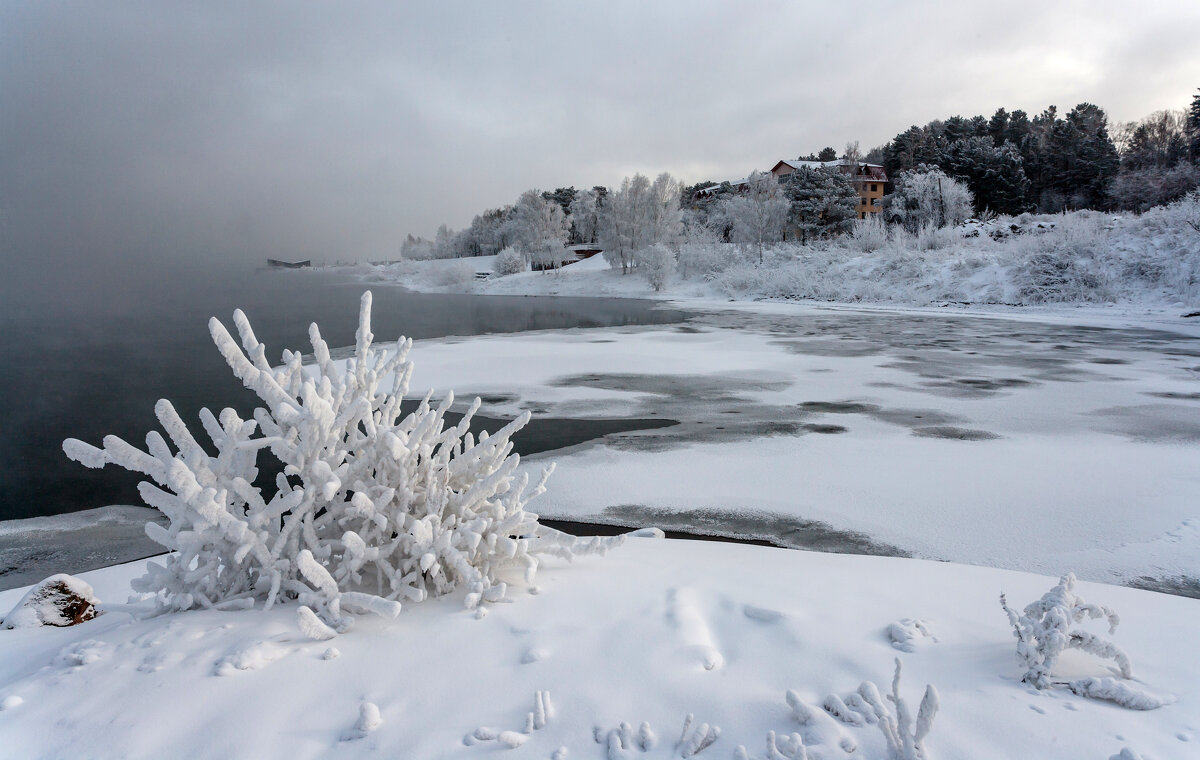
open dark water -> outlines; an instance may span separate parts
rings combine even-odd
[[[330,346],[352,345],[361,294],[368,286],[342,275],[319,272],[244,269],[200,277],[185,276],[92,293],[76,288],[40,297],[11,300],[0,316],[0,520],[52,515],[114,504],[141,504],[135,488],[141,477],[113,466],[92,471],[64,457],[61,441],[70,436],[97,445],[107,433],[141,446],[147,431],[159,428],[152,409],[158,398],[169,398],[193,429],[200,430],[196,412],[204,405],[215,411],[230,405],[247,417],[258,399],[242,387],[213,347],[207,328],[209,316],[217,316],[233,331],[230,314],[242,307],[274,362],[285,348],[308,351],[307,326],[316,321]],[[402,336],[421,338],[547,329],[669,323],[683,320],[684,313],[629,299],[545,298],[415,294],[373,283],[373,332],[380,343]],[[611,432],[612,421],[591,430],[586,420],[564,428],[562,421],[546,421],[540,430],[536,422],[514,443],[523,454],[557,447]],[[421,357],[413,354],[418,374]]]

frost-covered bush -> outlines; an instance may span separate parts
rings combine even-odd
[[[439,286],[455,288],[464,286],[474,281],[475,277],[475,269],[473,264],[468,261],[455,261],[436,264],[433,274],[434,283]]]
[[[1021,680],[1039,689],[1048,688],[1051,684],[1051,673],[1060,655],[1068,648],[1076,648],[1116,661],[1124,678],[1132,676],[1130,660],[1122,651],[1110,642],[1075,626],[1087,619],[1105,619],[1109,625],[1109,634],[1113,633],[1119,623],[1119,616],[1108,607],[1087,603],[1075,593],[1076,578],[1072,572],[1060,577],[1060,582],[1040,599],[1026,606],[1022,615],[1018,616],[1007,604],[1005,595],[1001,594],[1001,604],[1015,631],[1018,658],[1027,669]]]
[[[681,244],[677,259],[679,275],[684,279],[694,279],[711,280],[727,269],[741,258],[737,246],[718,242],[691,241]]]
[[[300,352],[283,351],[283,365],[273,368],[242,311],[233,313],[241,347],[215,317],[208,325],[216,346],[237,377],[265,403],[246,421],[230,408],[215,416],[205,408],[199,416],[216,455],[199,442],[166,399],[158,402],[155,412],[168,437],[149,432],[145,452],[112,435],[105,437],[102,450],[72,438],[63,442],[66,455],[92,468],[114,463],[149,477],[138,486],[142,498],[170,518],[169,527],[147,523],[147,535],[172,553],[135,582],[135,589],[152,595],[156,611],[241,607],[298,599],[301,628],[318,639],[349,627],[352,611],[398,615],[401,599],[416,601],[464,588],[468,608],[505,596],[503,574],[510,568],[522,570],[530,582],[542,557],[606,550],[613,542],[606,539],[574,539],[540,525],[525,504],[543,491],[550,469],[531,488],[526,475],[514,475],[520,458],[512,452],[511,435],[528,422],[528,412],[493,434],[474,438],[467,428],[480,403],[477,398],[458,425],[445,428],[444,415],[453,402],[452,394],[434,408],[427,394],[415,411],[402,415],[401,405],[411,377],[410,340],[401,339],[385,352],[374,349],[370,323],[370,292],[363,295],[353,356],[342,366],[333,361],[316,325],[309,327],[315,364],[303,366]],[[269,493],[256,484],[258,455],[266,449],[284,466]]]
[[[674,275],[676,263],[675,254],[666,245],[656,244],[639,253],[638,258],[640,262],[639,269],[656,292],[664,290]]]
[[[526,268],[526,259],[520,253],[510,246],[502,250],[494,260],[493,267],[495,274],[502,276],[524,272]]]
[[[1088,603],[1075,593],[1076,578],[1071,572],[1060,578],[1059,583],[1036,601],[1026,606],[1019,617],[1008,605],[1004,594],[999,598],[1013,628],[1017,644],[1017,657],[1026,669],[1021,680],[1040,690],[1063,685],[1079,695],[1109,700],[1133,709],[1153,709],[1164,704],[1161,699],[1125,683],[1111,678],[1085,678],[1070,682],[1053,680],[1053,670],[1063,652],[1069,649],[1077,649],[1114,662],[1122,679],[1132,679],[1132,667],[1128,656],[1113,643],[1081,628],[1079,624],[1089,619],[1104,619],[1109,625],[1109,634],[1114,633],[1119,621],[1118,615],[1108,607]]]
[[[950,246],[957,241],[958,236],[951,227],[938,227],[931,222],[924,224],[916,233],[916,246],[918,250],[925,251],[940,250]]]
[[[874,252],[885,246],[888,241],[888,233],[886,225],[877,213],[864,220],[856,221],[847,239],[847,245],[851,249],[866,253]]]
[[[948,176],[938,168],[922,165],[913,170],[902,172],[897,179],[896,186],[887,212],[890,221],[902,224],[910,231],[915,233],[927,225],[938,227],[958,225],[971,216],[973,208],[973,196],[965,184]]]
[[[850,236],[803,245],[779,244],[768,250],[765,267],[745,267],[744,257],[722,257],[720,252],[735,246],[683,246],[679,267],[687,279],[701,272],[721,291],[735,298],[798,298],[822,300],[909,303],[945,302],[1022,304],[1122,302],[1200,307],[1200,193],[1168,206],[1155,208],[1140,216],[1082,211],[1056,215],[1030,215],[973,221],[959,228],[927,229],[914,233],[897,224],[888,228],[886,241],[872,252],[863,250],[874,245]]]
[[[897,657],[891,691],[885,698],[894,705],[889,710],[875,682],[864,681],[857,690],[843,699],[835,694],[829,696],[822,706],[829,715],[847,725],[857,727],[867,724],[875,725],[880,729],[886,744],[889,760],[929,760],[924,745],[939,707],[939,694],[932,685],[927,685],[915,719],[907,702],[899,693],[901,663]],[[789,692],[788,700],[798,721],[804,724],[810,722],[804,715],[808,710],[793,693]]]

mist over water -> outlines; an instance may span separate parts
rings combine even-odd
[[[331,346],[352,345],[364,285],[349,274],[299,270],[272,270],[227,261],[219,264],[134,264],[25,271],[5,281],[0,313],[0,422],[0,520],[55,514],[121,503],[141,504],[135,488],[141,477],[112,466],[92,471],[64,457],[61,441],[70,436],[97,445],[109,433],[141,446],[146,432],[159,428],[152,409],[159,398],[169,398],[187,423],[199,431],[198,412],[205,405],[215,412],[230,405],[247,418],[258,399],[240,385],[212,344],[206,323],[215,315],[233,331],[230,316],[236,307],[246,312],[271,361],[278,361],[284,348],[309,351],[308,326],[315,321]],[[493,297],[417,294],[373,283],[373,331],[379,342],[391,342],[401,335],[417,338],[544,329],[679,321],[681,314],[646,303],[604,299]]]

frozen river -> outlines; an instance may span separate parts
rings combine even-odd
[[[921,557],[1057,574],[1071,570],[1086,578],[1200,596],[1200,325],[1081,326],[1064,317],[1045,319],[760,304],[702,309],[683,322],[421,339],[413,349],[415,395],[427,388],[454,389],[459,399],[484,398],[483,414],[500,421],[528,409],[543,420],[544,441],[517,441],[528,469],[558,462],[548,493],[530,506],[548,518],[617,526],[651,525],[687,532],[760,540],[798,548]]]
[[[555,417],[669,418],[679,425],[616,435],[532,459],[558,462],[549,492],[534,509],[546,515],[582,521],[660,527],[763,539],[790,546],[916,556],[1058,574],[1072,569],[1088,578],[1197,594],[1200,564],[1200,329],[1181,321],[1177,331],[1151,326],[1083,326],[1065,321],[766,305],[706,312],[681,325],[503,336],[423,343],[413,352],[421,381],[487,397],[489,413],[512,414],[524,409]],[[481,375],[465,357],[482,366],[503,355],[503,368]]]

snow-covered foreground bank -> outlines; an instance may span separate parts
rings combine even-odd
[[[462,399],[481,394],[489,414],[504,417],[529,409],[537,416],[668,418],[680,425],[619,436],[526,460],[532,470],[553,458],[558,468],[537,510],[547,516],[629,525],[644,524],[780,540],[791,545],[902,553],[929,558],[1058,574],[1072,570],[1090,580],[1141,584],[1197,594],[1200,566],[1200,327],[1177,319],[1169,332],[1159,325],[1083,326],[1067,321],[816,308],[777,303],[704,314],[682,326],[535,333],[420,342],[414,388],[455,388]]]
[[[900,690],[914,712],[927,683],[938,689],[941,706],[925,744],[929,758],[1109,758],[1125,748],[1158,760],[1191,756],[1200,737],[1200,661],[1193,655],[1200,608],[1195,600],[1082,582],[1078,591],[1089,601],[1114,607],[1123,619],[1112,639],[1132,658],[1135,686],[1171,701],[1155,711],[1134,712],[1058,689],[1038,692],[1021,683],[1012,631],[997,601],[1001,591],[1020,606],[1046,592],[1055,579],[1016,572],[903,559],[833,555],[711,543],[633,538],[607,556],[544,568],[536,589],[514,587],[512,604],[493,605],[482,619],[462,609],[461,594],[407,607],[394,622],[365,616],[353,631],[326,642],[307,641],[297,630],[295,607],[233,612],[192,611],[137,622],[115,609],[74,628],[0,630],[0,758],[114,757],[313,758],[336,757],[548,757],[564,746],[567,758],[672,757],[686,715],[720,728],[720,738],[699,756],[728,758],[743,744],[751,757],[765,757],[767,732],[802,734],[811,758],[884,758],[884,739],[877,726],[840,723],[822,708],[832,694],[844,699],[869,680],[888,693],[896,656],[903,662]],[[623,724],[648,723],[655,737],[651,750],[612,755],[592,737],[597,726],[604,735]],[[121,602],[143,562],[85,574],[101,600]],[[1057,670],[1066,678],[1113,675],[1104,660],[1068,651]],[[915,638],[900,652],[886,631],[905,620]],[[544,726],[524,733],[540,691],[548,709]],[[502,741],[463,742],[481,727],[517,746],[510,754]],[[802,726],[784,697],[792,689],[811,718]],[[18,590],[0,593],[0,608],[7,609],[21,597]]]

